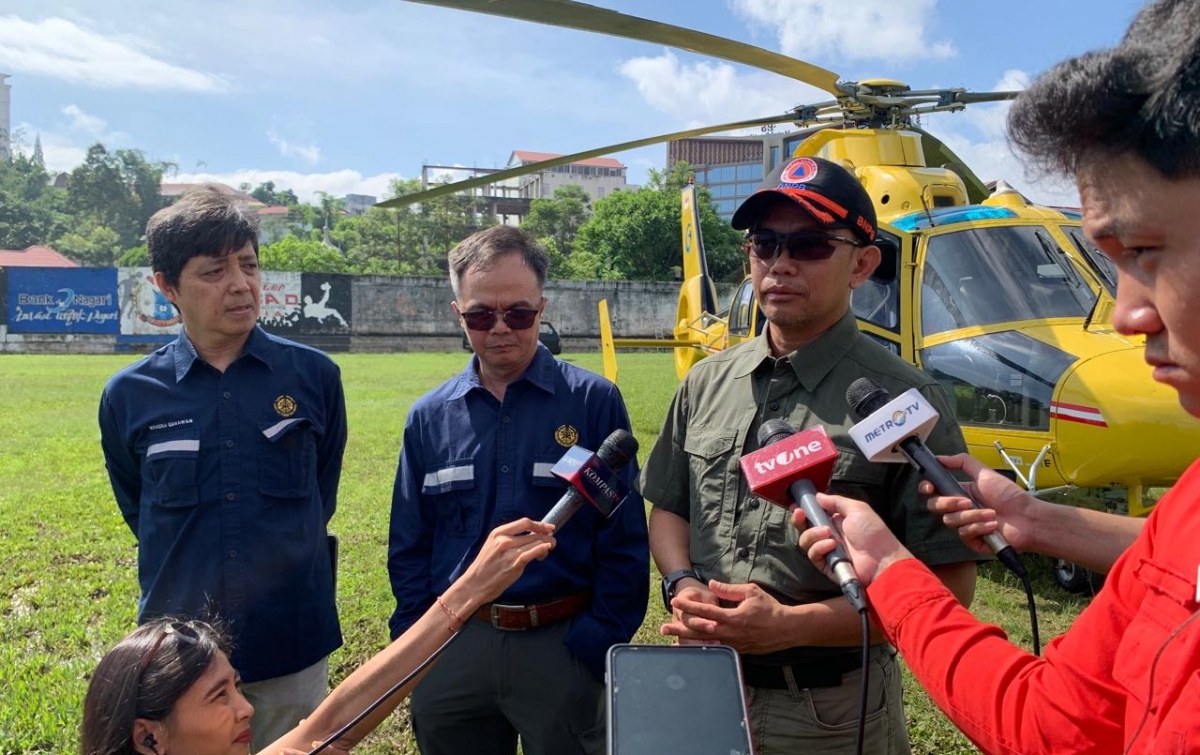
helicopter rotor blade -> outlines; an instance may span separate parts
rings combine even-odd
[[[955,93],[955,101],[966,104],[993,102],[1001,101],[1012,100],[1021,94],[1021,91],[968,92],[963,91]]]
[[[591,158],[674,140],[749,127],[796,121],[797,115],[793,110],[782,114],[674,132],[592,149],[520,166],[457,182],[438,185],[427,190],[389,199],[374,205],[383,208],[397,208],[442,196],[501,182],[508,179]]]
[[[913,124],[905,127],[920,134],[922,138],[922,147],[925,154],[925,163],[931,167],[942,166],[949,167],[962,178],[966,187],[969,201],[973,204],[978,204],[988,197],[989,193],[984,184],[950,148],[939,139],[920,127]]]
[[[476,12],[655,43],[707,55],[777,73],[813,86],[838,96],[844,94],[837,87],[838,74],[823,68],[766,49],[686,28],[648,20],[572,0],[406,0],[435,6]]]

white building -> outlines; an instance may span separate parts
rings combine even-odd
[[[584,189],[593,202],[616,191],[634,189],[626,181],[626,166],[612,158],[593,158],[560,166],[519,177],[521,196],[529,199],[552,198],[556,189],[568,185],[576,185]],[[560,155],[518,150],[512,153],[507,167],[511,168],[560,157]]]
[[[7,160],[11,155],[11,142],[10,85],[3,82],[10,75],[0,73],[0,159]]]

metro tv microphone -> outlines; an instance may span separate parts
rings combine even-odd
[[[825,490],[831,478],[838,451],[821,426],[798,433],[784,420],[774,419],[763,423],[758,432],[759,450],[741,457],[739,462],[752,493],[787,508],[797,502],[812,525],[833,527],[829,516],[816,501],[816,492]],[[859,612],[867,611],[865,591],[840,541],[834,550],[825,556],[827,565],[851,605]]]
[[[859,378],[847,388],[846,399],[854,415],[861,420],[849,430],[849,434],[863,453],[873,462],[911,462],[940,495],[968,498],[976,509],[984,507],[970,497],[962,486],[940,462],[924,442],[939,419],[938,413],[917,389],[911,388],[893,400],[887,391],[868,378]],[[1018,554],[998,533],[990,533],[984,539],[989,548],[1005,566],[1018,576],[1024,578],[1027,572]]]
[[[551,470],[553,474],[566,480],[571,486],[541,521],[552,524],[558,529],[587,502],[592,504],[608,519],[628,495],[629,487],[617,474],[638,452],[638,441],[625,429],[616,429],[604,440],[596,454],[574,445]]]

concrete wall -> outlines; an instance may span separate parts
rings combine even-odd
[[[453,296],[448,280],[442,277],[336,276],[269,273],[280,280],[264,291],[264,317],[273,310],[274,316],[262,322],[269,331],[330,351],[374,352],[458,350],[461,346],[461,328],[450,306]],[[599,346],[599,301],[607,298],[614,332],[619,337],[670,337],[676,320],[678,288],[677,283],[551,280],[546,285],[547,306],[545,318],[554,323],[568,351],[596,350]],[[145,333],[146,321],[157,322],[154,316],[133,317],[136,306],[152,306],[151,295],[137,285],[122,287],[118,281],[145,279],[143,269],[77,271],[72,275],[105,281],[114,288],[110,307],[124,312],[118,334],[78,332],[29,332],[28,326],[11,333],[16,311],[9,312],[10,321],[0,320],[0,353],[111,353],[115,351],[148,352],[173,337],[177,324]],[[39,269],[33,279],[45,290],[56,293],[76,283],[54,269]],[[313,320],[313,312],[299,301],[317,301],[331,284],[334,296],[329,302],[342,316]],[[6,275],[0,274],[0,312],[9,287]],[[734,287],[725,286],[718,299],[726,304]]]

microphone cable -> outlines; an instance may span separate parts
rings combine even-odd
[[[1040,656],[1041,649],[1035,599],[1033,593],[1031,582],[1027,573],[1019,575],[1019,576],[1025,591],[1030,620],[1033,650],[1034,655]]]
[[[862,755],[863,751],[865,732],[865,720],[867,716],[869,677],[870,649],[870,629],[868,612],[860,609],[859,614],[861,622],[862,641],[861,648],[862,674],[860,689],[859,713],[855,739],[855,755]]]

